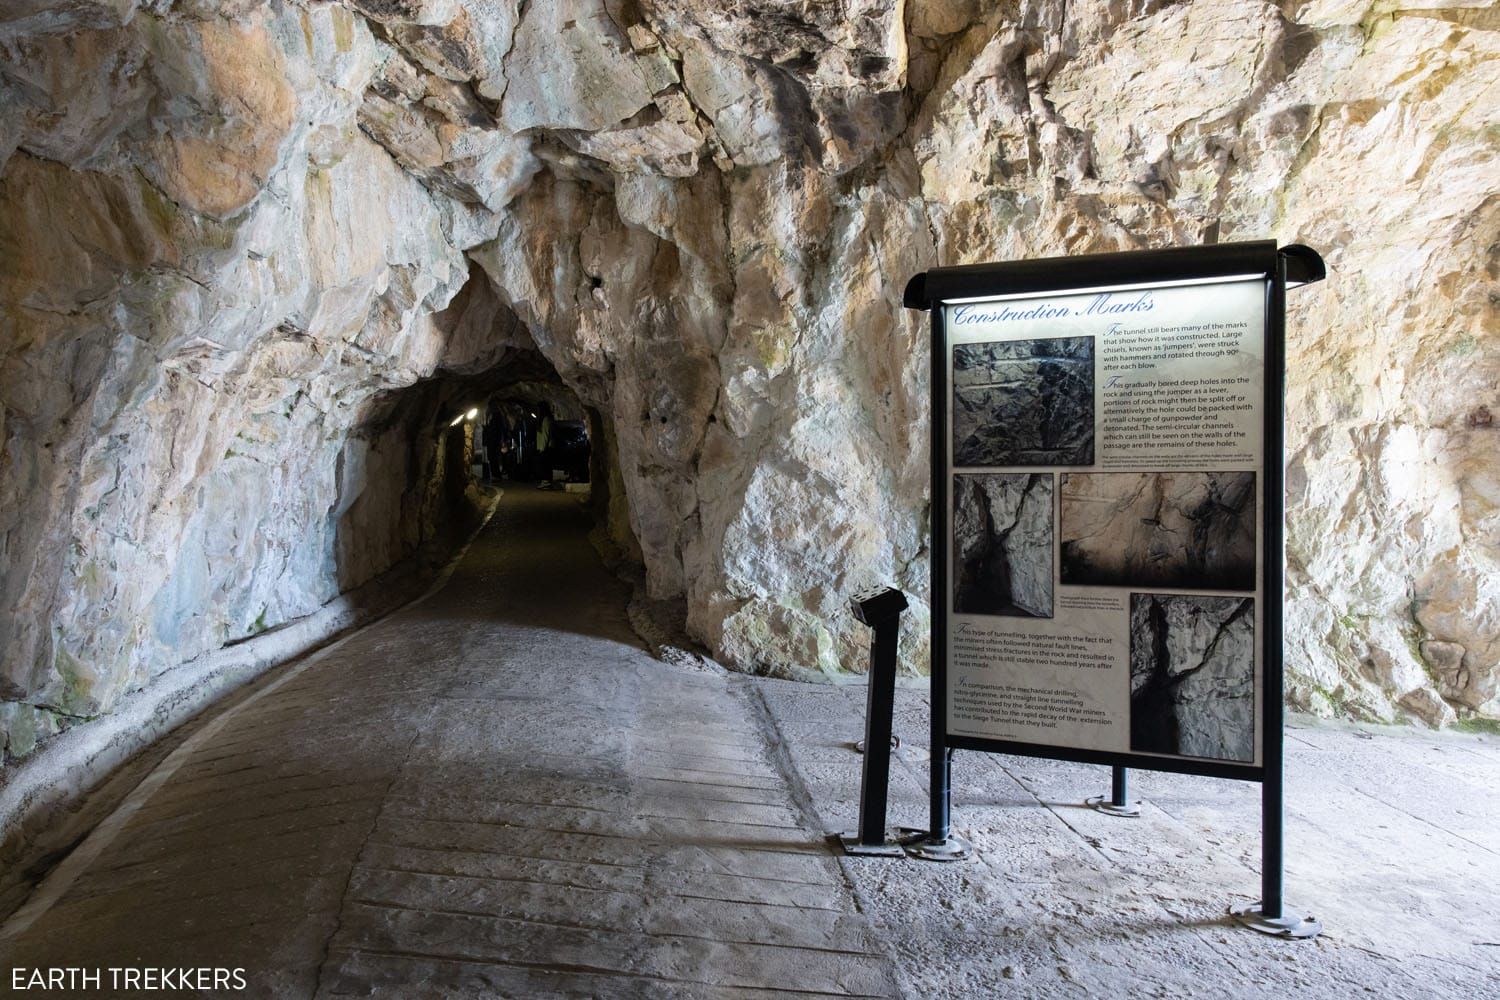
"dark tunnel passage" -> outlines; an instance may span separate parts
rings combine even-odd
[[[246,595],[245,626],[232,626],[222,651],[240,660],[277,658],[282,663],[207,690],[200,715],[184,722],[188,734],[305,664],[395,613],[429,635],[422,641],[403,637],[402,654],[379,630],[370,632],[371,658],[396,658],[446,696],[499,681],[502,660],[518,645],[507,628],[550,628],[559,654],[575,641],[604,643],[609,656],[637,655],[643,647],[626,612],[631,593],[628,568],[618,561],[632,546],[611,547],[606,523],[612,506],[625,503],[612,424],[601,408],[587,405],[532,343],[530,332],[475,279],[435,321],[448,335],[448,353],[431,376],[368,397],[345,433],[330,436],[325,450],[306,449],[306,475],[328,477],[332,503],[294,508],[307,511],[302,544],[311,555],[275,581],[275,588]],[[148,767],[170,748],[153,743],[90,802],[89,811],[44,829],[45,816],[0,848],[0,922],[34,891],[85,824],[112,807],[139,767]],[[283,734],[257,754],[254,767],[272,771],[291,740],[305,738],[311,755],[334,723],[328,716]],[[286,591],[301,588],[324,603],[301,617],[277,617]],[[463,637],[481,629],[491,650],[470,663],[450,663],[468,649]],[[358,748],[348,762],[348,773],[364,776],[386,767]],[[225,476],[265,477],[265,464],[236,456]],[[343,719],[350,732],[385,729],[388,720],[367,715]],[[360,683],[325,677],[327,705],[341,683],[356,691]],[[216,828],[193,841],[192,851],[213,851]],[[442,677],[432,673],[441,662],[451,670]],[[154,845],[150,832],[139,843]]]
[[[449,334],[449,357],[433,376],[372,398],[337,455],[336,479],[338,499],[331,513],[337,586],[344,593],[363,586],[413,554],[422,553],[429,561],[444,558],[473,533],[500,492],[514,485],[573,494],[596,528],[607,522],[612,504],[623,505],[623,482],[616,467],[613,427],[599,409],[585,404],[536,347],[524,325],[475,278],[436,320]],[[624,553],[636,549],[628,542],[617,547]]]
[[[592,441],[583,409],[575,399],[557,398],[557,392],[539,393],[532,387],[516,385],[490,397],[477,419],[476,457],[487,480],[532,482],[550,490],[573,488],[580,493],[590,482]]]
[[[12,996],[801,998],[1500,996],[1500,746],[1500,194],[1500,12],[1475,0],[1328,2],[697,2],[19,0],[0,6],[0,978]]]

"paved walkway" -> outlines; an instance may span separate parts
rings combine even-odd
[[[1471,998],[1497,995],[1500,961],[1500,740],[1295,720],[1288,734],[1288,900],[1324,920],[1325,934],[1312,942],[1280,942],[1231,925],[1224,911],[1259,895],[1258,785],[1139,772],[1140,819],[1109,818],[1082,803],[1107,789],[1107,768],[960,752],[954,768],[955,825],[976,842],[978,860],[956,865],[834,856],[822,833],[854,825],[864,690],[692,672],[647,657],[627,627],[625,588],[604,571],[583,538],[587,524],[573,497],[513,489],[444,589],[306,662],[276,672],[195,730],[0,933],[25,931],[0,945],[0,966],[244,967],[251,997],[702,997],[807,995],[941,997]],[[898,690],[897,731],[906,740],[893,770],[892,822],[925,826],[925,690]]]
[[[794,801],[775,762],[759,702],[736,680],[657,662],[641,649],[624,614],[629,593],[601,567],[585,539],[587,521],[575,497],[520,488],[508,492],[490,523],[443,589],[310,660],[262,680],[259,690],[192,736],[43,892],[57,898],[20,913],[26,931],[4,944],[0,967],[239,966],[257,996],[617,996],[894,995],[892,970],[857,909],[839,863]]]

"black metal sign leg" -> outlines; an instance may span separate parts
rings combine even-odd
[[[1128,787],[1128,769],[1122,766],[1112,766],[1111,796],[1096,796],[1088,799],[1087,804],[1099,811],[1109,815],[1121,817],[1138,817],[1140,813],[1139,801],[1133,803],[1129,800]]]
[[[1280,733],[1267,741],[1278,744],[1276,752],[1278,767],[1268,772],[1262,787],[1262,897],[1259,906],[1246,906],[1233,908],[1230,913],[1242,925],[1265,934],[1292,939],[1307,939],[1315,937],[1322,931],[1321,923],[1311,916],[1305,916],[1286,906],[1283,896],[1284,836],[1283,774],[1280,765]]]
[[[841,834],[839,838],[846,851],[851,854],[900,857],[903,853],[900,844],[885,830],[891,757],[895,681],[899,635],[900,612],[908,605],[900,591],[886,590],[858,595],[854,602],[854,611],[857,617],[872,628],[871,662],[868,677],[868,691],[858,828],[856,832]]]
[[[1269,778],[1262,784],[1263,846],[1261,914],[1268,919],[1277,920],[1283,918],[1284,812],[1281,797],[1281,781],[1279,773],[1275,778]]]
[[[931,399],[930,446],[931,546],[930,573],[932,682],[930,692],[930,822],[928,831],[910,830],[906,846],[909,855],[927,860],[956,861],[972,857],[972,846],[952,832],[950,809],[951,750],[947,744],[947,657],[948,635],[944,595],[948,577],[945,517],[949,482],[948,475],[946,413],[943,401],[946,397],[946,352],[942,309],[931,309]]]
[[[951,774],[952,750],[944,749],[939,753],[931,756],[930,781],[930,838],[937,841],[947,840],[951,832]]]
[[[1237,907],[1230,911],[1241,924],[1270,935],[1302,939],[1316,937],[1322,924],[1287,907],[1283,897],[1284,846],[1284,728],[1283,713],[1284,685],[1283,612],[1284,590],[1284,481],[1281,461],[1284,453],[1284,413],[1279,405],[1274,412],[1266,410],[1267,500],[1274,515],[1266,517],[1264,604],[1264,685],[1263,700],[1266,723],[1263,742],[1264,774],[1262,788],[1262,897],[1259,907]],[[1275,273],[1267,288],[1268,358],[1285,356],[1285,295],[1289,255],[1279,253]],[[1274,370],[1276,396],[1282,398],[1284,374],[1279,365]],[[1321,278],[1321,260],[1312,281]]]
[[[923,860],[949,862],[967,860],[973,856],[973,847],[969,841],[951,830],[951,785],[952,749],[942,747],[935,741],[931,757],[930,820],[930,831],[901,831],[912,836],[904,845],[909,856]]]

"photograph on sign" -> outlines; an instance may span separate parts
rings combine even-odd
[[[1137,593],[1131,595],[1129,648],[1131,696],[1130,707],[1131,751],[1248,762],[1254,757],[1255,657],[1253,598]]]
[[[1091,464],[1094,451],[1094,341],[1091,336],[961,344],[953,349],[953,435],[954,465],[958,467],[1011,466],[1070,466]]]
[[[1073,585],[1132,586],[1248,591],[1254,589],[1257,546],[1254,472],[1220,472],[1072,473],[1061,476],[1060,551],[1060,583]]]
[[[1005,743],[1218,763],[1258,767],[1263,698],[1259,644],[1263,570],[1258,527],[1264,512],[1265,278],[1257,277],[1057,292],[943,303],[944,353],[949,366],[947,543],[951,569],[947,583],[946,710],[949,736]]]
[[[1053,478],[1050,474],[1001,473],[954,476],[954,608],[966,614],[1027,616],[1049,618],[1053,616]]]

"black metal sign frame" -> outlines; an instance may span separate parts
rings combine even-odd
[[[1121,788],[1124,767],[1262,782],[1263,797],[1263,896],[1260,911],[1267,919],[1281,920],[1283,730],[1284,468],[1285,288],[1321,280],[1326,272],[1318,253],[1299,244],[1280,248],[1272,241],[1253,242],[939,268],[914,276],[906,287],[903,305],[931,313],[931,671],[931,822],[927,839],[939,855],[952,836],[950,812],[952,751],[958,749],[1041,757],[1113,766]],[[1265,281],[1263,417],[1262,602],[1261,629],[1262,685],[1259,765],[1057,746],[949,735],[947,721],[949,638],[948,576],[950,571],[948,494],[953,472],[948,453],[948,339],[943,306],[955,300],[1152,284],[1177,284],[1231,278]]]

